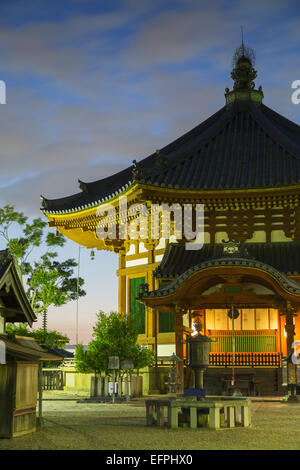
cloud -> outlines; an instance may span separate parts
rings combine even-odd
[[[236,2],[228,7],[220,0],[214,9],[208,4],[197,1],[175,2],[140,2],[135,9],[136,2],[120,2],[114,11],[76,14],[67,14],[62,18],[45,21],[34,20],[16,25],[6,25],[1,30],[1,42],[3,70],[1,78],[7,79],[7,105],[0,105],[0,159],[1,163],[0,194],[2,204],[9,202],[31,213],[38,213],[40,193],[50,198],[60,197],[78,192],[77,179],[91,181],[105,177],[130,165],[133,159],[140,160],[188,131],[224,105],[224,88],[231,85],[230,66],[232,53],[240,38],[239,30],[241,22],[246,16],[245,35],[247,44],[255,43],[257,53],[258,83],[263,85],[266,103],[291,118],[297,120],[297,109],[289,101],[290,82],[298,78],[299,56],[295,49],[299,44],[298,26],[300,17],[291,15],[282,23],[281,16],[285,3],[281,1],[272,3],[272,12],[267,7],[269,2]],[[263,23],[265,27],[258,36],[255,29]]]
[[[40,193],[49,198],[62,197],[79,192],[77,180],[92,181],[108,176],[149,155],[156,149],[166,145],[204,120],[225,104],[224,89],[233,85],[230,76],[232,54],[240,39],[240,24],[244,25],[246,44],[255,48],[257,55],[258,85],[262,83],[265,95],[264,102],[278,112],[299,123],[299,106],[292,105],[290,98],[290,83],[299,78],[299,10],[297,1],[247,1],[229,2],[220,0],[212,3],[197,0],[117,1],[70,1],[54,2],[26,1],[26,8],[17,9],[14,2],[2,3],[0,25],[1,78],[7,82],[7,105],[0,105],[0,204],[10,203],[30,216],[39,215]],[[86,343],[95,319],[95,313],[100,307],[107,311],[115,307],[117,256],[108,260],[102,252],[100,261],[90,275],[88,264],[82,271],[87,277],[88,294],[80,306],[82,332]],[[49,326],[74,334],[74,304],[49,312]],[[75,244],[68,241],[70,256],[74,256]],[[108,267],[112,269],[111,276],[106,275]],[[99,300],[99,284],[102,292]]]

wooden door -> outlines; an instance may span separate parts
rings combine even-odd
[[[13,420],[14,406],[15,396],[16,374],[16,366],[14,362],[3,365],[0,365],[0,438],[11,438],[13,434]]]

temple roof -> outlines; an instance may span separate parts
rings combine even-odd
[[[179,190],[213,191],[260,189],[284,187],[300,184],[300,126],[290,121],[262,103],[263,93],[261,89],[255,90],[253,79],[257,76],[250,59],[239,54],[232,73],[234,81],[233,91],[225,90],[226,105],[199,125],[156,152],[123,170],[109,177],[89,183],[79,181],[81,192],[64,198],[50,200],[42,197],[43,205],[42,211],[48,214],[60,214],[79,211],[105,203],[126,191],[137,183],[164,188],[171,188]]]
[[[8,250],[0,250],[0,298],[3,305],[0,308],[2,314],[7,322],[26,322],[31,326],[34,321],[36,321],[36,316],[33,311],[25,292],[14,261]]]
[[[58,351],[51,350],[47,350],[37,343],[37,341],[30,337],[23,337],[17,336],[10,340],[6,335],[0,335],[0,340],[5,343],[6,351],[7,355],[17,358],[25,359],[29,360],[30,359],[38,361],[38,360],[45,361],[62,361],[63,355]]]
[[[265,272],[274,278],[279,285],[289,294],[300,297],[300,283],[290,278],[273,266],[271,266],[264,262],[244,257],[238,257],[235,256],[231,257],[222,257],[217,259],[213,259],[201,262],[199,264],[191,266],[185,271],[172,280],[167,284],[162,286],[158,289],[149,292],[141,291],[136,299],[143,301],[150,298],[160,298],[175,293],[182,284],[183,284],[196,273],[200,273],[201,271],[205,271],[209,268],[220,268],[224,267],[229,268],[248,268],[250,273],[252,269]]]
[[[170,243],[167,247],[163,258],[160,265],[155,269],[154,276],[158,278],[170,279],[174,279],[181,275],[190,269],[203,263],[212,262],[217,259],[223,258],[224,244],[204,244],[202,249],[198,250],[185,250],[185,244],[174,243]],[[300,276],[300,242],[274,242],[272,243],[249,243],[241,244],[241,249],[243,254],[246,258],[261,262],[273,267],[286,275]]]

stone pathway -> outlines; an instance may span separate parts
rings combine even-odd
[[[38,432],[10,440],[0,439],[0,449],[92,449],[115,450],[161,450],[165,449],[172,450],[235,450],[240,449],[257,450],[261,449],[272,450],[283,449],[287,450],[300,449],[300,404],[285,404],[268,400],[264,401],[252,400],[252,428],[236,428],[219,431],[214,431],[206,429],[194,429],[182,428],[174,430],[146,427],[144,400],[136,400],[130,403],[112,404],[93,403],[89,404],[76,402],[77,396],[65,393],[61,394],[57,393],[54,400],[43,400],[44,425]],[[46,392],[44,397],[48,399],[51,392]]]

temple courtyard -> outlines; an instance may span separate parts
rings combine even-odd
[[[94,450],[230,450],[300,450],[300,403],[283,404],[276,398],[252,399],[252,425],[248,428],[239,428],[219,430],[178,428],[178,430],[162,429],[155,427],[146,427],[145,407],[144,399],[137,399],[127,404],[76,403],[76,399],[84,397],[60,391],[55,392],[45,392],[43,403],[43,427],[35,433],[11,439],[0,439],[0,449],[37,450]]]

